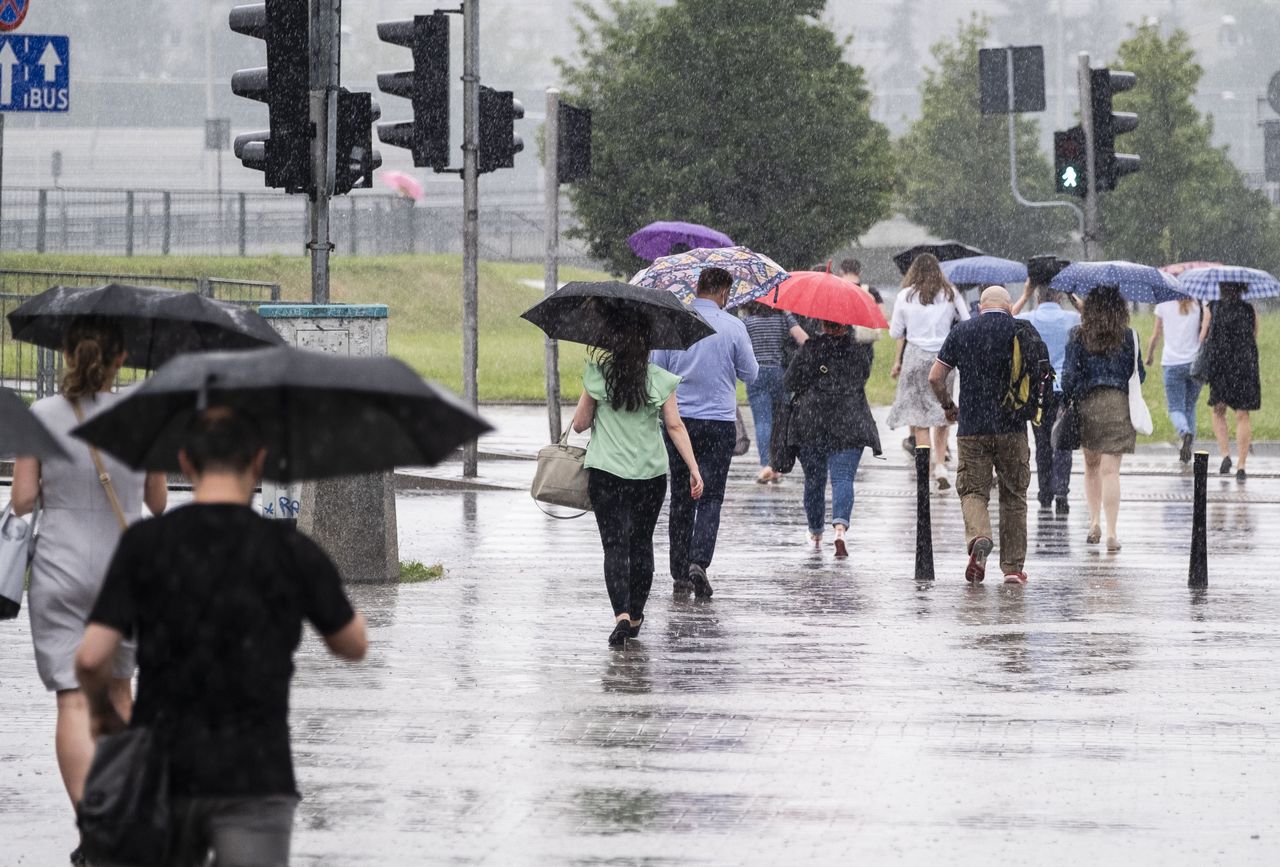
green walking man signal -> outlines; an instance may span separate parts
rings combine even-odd
[[[1055,180],[1056,192],[1082,197],[1086,196],[1087,180],[1087,168],[1084,129],[1078,125],[1065,131],[1054,132]]]

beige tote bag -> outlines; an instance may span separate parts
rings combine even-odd
[[[582,510],[583,514],[592,509],[588,488],[589,475],[584,463],[587,449],[567,444],[569,429],[567,428],[559,441],[542,448],[538,453],[537,466],[530,493],[535,502]]]

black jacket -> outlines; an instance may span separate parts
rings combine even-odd
[[[789,431],[792,446],[830,452],[870,447],[877,456],[882,451],[877,428],[865,394],[865,385],[872,369],[873,350],[870,345],[857,343],[851,334],[839,338],[824,334],[810,339],[798,350],[785,375],[785,389],[793,395],[794,402]]]

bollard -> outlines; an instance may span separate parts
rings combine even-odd
[[[932,541],[930,499],[930,448],[926,446],[917,446],[915,453],[917,492],[917,515],[915,565],[915,576],[917,581],[933,581],[935,577]]]
[[[1209,455],[1207,451],[1197,451],[1194,456],[1194,494],[1192,539],[1189,572],[1188,586],[1192,588],[1206,588],[1208,583],[1207,562],[1207,480]]]

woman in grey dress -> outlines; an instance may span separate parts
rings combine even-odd
[[[16,514],[30,513],[40,502],[40,534],[33,565],[28,604],[38,672],[47,689],[57,694],[56,753],[64,784],[74,806],[80,799],[93,752],[87,704],[77,685],[73,660],[122,528],[95,467],[89,446],[69,434],[78,424],[76,406],[86,419],[114,404],[120,398],[110,391],[125,357],[120,330],[107,321],[85,318],[74,321],[68,329],[61,394],[38,401],[31,408],[71,457],[42,463],[30,457],[15,461],[12,500]],[[157,473],[142,476],[100,451],[100,456],[127,521],[139,520],[143,501],[154,514],[164,510],[167,494],[165,475]],[[112,698],[125,719],[131,706],[130,680],[134,666],[131,646],[116,659]]]

